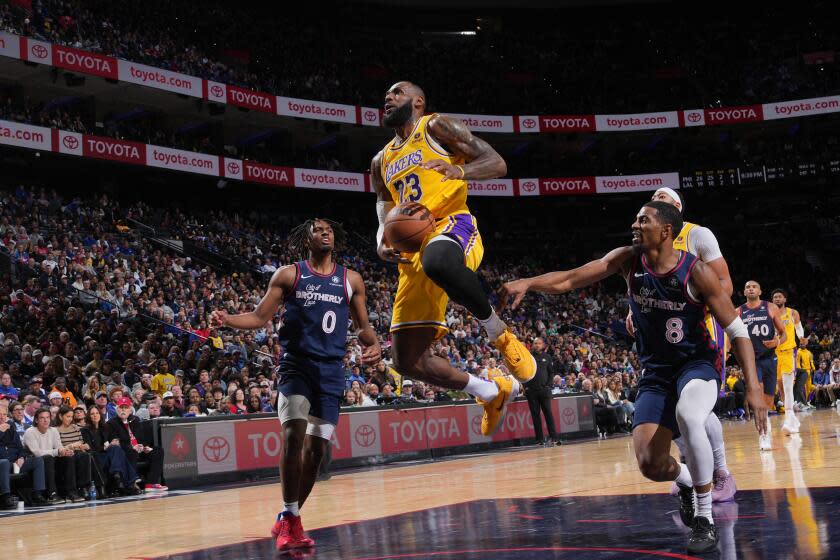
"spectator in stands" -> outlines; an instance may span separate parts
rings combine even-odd
[[[72,455],[58,459],[57,463],[68,462],[67,468],[58,467],[57,472],[66,473],[69,480],[63,481],[67,493],[66,497],[72,501],[77,501],[76,496],[86,498],[91,480],[91,464],[90,447],[85,443],[79,426],[73,423],[73,409],[65,405],[61,407],[53,424],[59,434],[62,447],[71,451]]]
[[[412,380],[407,379],[402,381],[402,390],[399,399],[402,402],[413,402],[417,400],[414,394],[414,384]]]
[[[168,391],[163,394],[162,399],[162,403],[160,406],[160,415],[164,417],[180,417],[182,414],[180,410],[175,407],[174,400],[174,394],[170,391]]]
[[[27,429],[33,425],[35,414],[42,405],[42,403],[38,396],[34,395],[28,395],[23,399],[24,409],[24,424]]]
[[[355,407],[361,405],[357,401],[357,395],[349,389],[345,391],[344,402],[342,403],[342,407]]]
[[[79,405],[73,409],[73,423],[81,428],[84,428],[86,424],[86,407]]]
[[[832,377],[827,363],[823,360],[815,372],[813,377],[813,381],[815,386],[815,400],[818,404],[825,404],[830,406],[834,406],[836,402],[840,402],[837,397],[838,386],[832,382]]]
[[[67,387],[67,380],[63,375],[55,378],[55,384],[51,390],[51,394],[50,398],[52,402],[52,394],[57,392],[60,396],[63,404],[71,408],[75,408],[77,401],[74,395]],[[58,362],[52,361],[50,363],[56,363]]]
[[[43,458],[33,456],[26,457],[20,435],[8,421],[7,411],[0,409],[0,509],[11,509],[16,506],[11,497],[10,475],[14,469],[21,474],[32,472],[32,485],[34,493],[29,505],[35,507],[47,505],[46,492],[45,470]]]
[[[229,408],[229,412],[232,414],[248,414],[247,406],[245,402],[245,393],[242,389],[237,387],[234,392],[232,396]]]
[[[379,406],[386,406],[392,404],[395,400],[399,398],[394,392],[393,387],[390,383],[386,383],[381,387],[382,392],[378,395],[376,401]]]
[[[169,373],[169,366],[166,359],[159,359],[157,362],[157,373],[153,376],[151,384],[151,390],[161,396],[167,392],[171,392],[172,388],[177,382],[177,378],[171,373]]]
[[[29,386],[29,394],[36,396],[40,404],[45,404],[47,400],[47,395],[45,391],[42,386],[43,384],[43,379],[39,376],[35,376],[30,379]]]
[[[584,379],[582,383],[581,392],[585,394],[590,394],[593,398],[593,406],[595,414],[596,422],[599,432],[603,434],[612,434],[616,432],[619,424],[616,409],[608,406],[604,401],[602,396],[593,391],[593,385],[592,381],[588,379]]]
[[[0,398],[5,398],[9,400],[18,400],[20,395],[20,390],[12,385],[12,378],[11,374],[7,372],[3,372],[0,376]]]
[[[24,412],[24,404],[14,401],[9,404],[8,411],[9,421],[22,440],[23,435],[26,429],[31,426],[31,422],[28,424]]]
[[[133,469],[137,472],[142,472],[138,468],[138,464],[142,460],[149,464],[145,480],[145,492],[151,492],[165,491],[169,489],[161,484],[163,464],[163,450],[152,445],[150,430],[144,427],[141,421],[132,414],[132,404],[130,398],[124,397],[117,404],[117,417],[107,422],[110,438],[117,439]]]
[[[83,438],[90,448],[96,464],[100,471],[107,477],[106,486],[110,485],[111,494],[123,493],[127,495],[136,495],[142,493],[142,481],[128,460],[124,451],[120,445],[119,439],[115,437],[110,438],[108,425],[97,408],[93,407],[87,413],[87,425],[82,431]]]
[[[49,409],[41,408],[36,412],[34,425],[25,432],[23,442],[24,446],[36,457],[42,457],[45,466],[46,484],[49,504],[61,504],[68,500],[78,502],[85,500],[77,493],[75,479],[75,464],[72,460],[74,452],[61,444],[61,440],[58,430],[51,426],[51,414]],[[62,495],[58,496],[56,480],[62,481]]]

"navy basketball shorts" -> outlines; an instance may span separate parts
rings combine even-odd
[[[775,395],[777,384],[777,358],[774,353],[769,356],[756,358],[756,366],[759,381],[763,384],[764,394],[770,396]]]
[[[280,375],[278,387],[279,393],[288,398],[294,396],[302,396],[308,401],[310,406],[309,415],[334,425],[338,423],[340,405],[343,398],[345,384],[344,371],[340,360],[324,361],[286,354],[281,361],[278,371]]]
[[[672,373],[662,370],[653,372],[646,370],[639,384],[639,389],[635,403],[635,411],[633,419],[633,428],[639,425],[647,423],[657,424],[672,431],[675,438],[680,436],[676,415],[676,408],[678,397],[686,385],[691,381],[695,379],[716,381],[720,384],[720,376],[719,372],[712,363],[705,361],[693,361],[684,365]]]

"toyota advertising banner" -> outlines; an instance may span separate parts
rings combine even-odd
[[[152,145],[148,145],[146,150],[147,158],[146,165],[155,167],[214,176],[219,176],[219,156],[198,153]]]
[[[468,182],[468,194],[474,196],[514,196],[513,180],[509,179],[497,179],[493,180],[485,180],[481,181],[475,180]]]
[[[634,192],[653,191],[663,187],[668,187],[675,190],[680,189],[680,181],[678,173],[664,173],[660,174],[653,174],[603,177],[595,177],[596,192],[600,194],[609,194],[623,192]]]
[[[83,156],[90,157],[127,163],[145,165],[147,163],[146,158],[146,144],[130,141],[97,136],[83,135]]]
[[[509,133],[514,132],[514,117],[510,116],[488,115],[479,115],[457,114],[446,113],[445,115],[462,121],[471,131],[478,132],[496,132]]]
[[[0,120],[0,143],[12,146],[49,151],[52,149],[52,133],[50,128],[29,125],[10,121]]]
[[[53,45],[53,65],[60,68],[90,75],[98,76],[114,80],[118,80],[118,66],[116,58],[99,54],[59,45]]]
[[[226,87],[227,97],[227,103],[233,105],[246,108],[268,113],[276,113],[277,107],[277,97],[272,95],[235,86],[229,85]]]
[[[356,192],[365,192],[365,183],[364,174],[322,170],[294,168],[294,186],[302,188],[310,188]]]
[[[8,121],[0,120],[0,144],[160,168],[277,186],[364,193],[369,191],[369,178],[367,174],[276,166],[247,160],[242,160],[105,137],[88,135]],[[523,196],[559,196],[600,193],[634,192],[654,190],[663,186],[679,188],[679,173],[659,173],[643,175],[604,177],[502,179],[468,182],[469,195],[502,197]]]
[[[123,60],[117,60],[118,80],[198,98],[202,97],[202,79],[184,74]]]
[[[367,126],[380,126],[381,122],[381,113],[379,109],[367,107],[358,107],[358,123]]]
[[[0,55],[46,65],[52,65],[79,73],[108,78],[196,97],[278,115],[368,126],[380,126],[382,118],[381,109],[332,102],[283,97],[174,72],[79,49],[61,46],[0,31]],[[760,104],[750,106],[606,115],[495,115],[449,114],[465,123],[471,130],[479,132],[508,133],[632,131],[744,123],[840,112],[840,95],[819,98]]]
[[[0,55],[12,58],[19,59],[21,58],[21,53],[20,46],[21,42],[19,36],[6,32],[0,32]]]
[[[511,402],[501,428],[492,436],[481,435],[482,406],[472,403],[468,404],[350,412],[343,412],[333,437],[333,459],[379,458],[373,462],[389,457],[435,449],[464,447],[472,444],[495,443],[535,437],[527,401]],[[274,416],[255,418],[245,416],[215,421],[165,423],[161,424],[161,441],[165,454],[165,474],[171,478],[190,478],[202,475],[277,468],[282,455],[283,443],[278,419]],[[566,435],[590,435],[595,431],[590,396],[562,396],[551,401],[558,433]]]
[[[277,114],[280,115],[355,124],[357,122],[356,107],[352,105],[330,103],[285,97],[277,96]]]

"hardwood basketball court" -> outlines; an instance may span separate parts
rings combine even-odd
[[[667,496],[668,484],[648,482],[638,473],[629,436],[550,448],[524,448],[464,458],[334,475],[330,481],[318,483],[303,510],[304,525],[318,543],[313,551],[296,557],[329,558],[600,558],[655,557],[686,558],[684,528],[673,517],[677,499]],[[6,553],[15,558],[278,558],[268,534],[281,501],[280,485],[273,483],[103,505],[96,504],[23,515],[13,513],[1,519]],[[759,453],[753,423],[724,421],[728,463],[740,489],[735,502],[716,507],[715,514],[721,533],[718,557],[786,558],[830,558],[840,554],[840,410],[833,409],[801,414],[801,434],[792,437],[781,434],[781,417],[773,417],[773,452]]]

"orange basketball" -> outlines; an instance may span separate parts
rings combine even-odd
[[[425,238],[435,227],[435,220],[428,208],[416,202],[407,202],[397,206],[390,211],[386,217],[384,228],[385,240],[395,249],[401,252],[411,253],[418,252]]]

